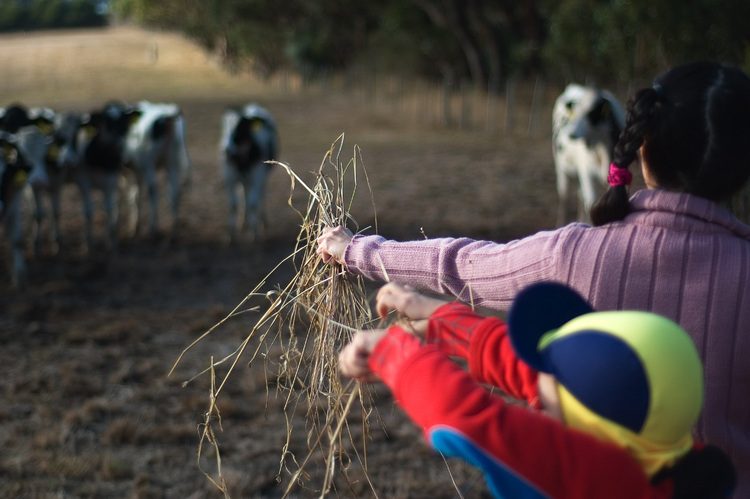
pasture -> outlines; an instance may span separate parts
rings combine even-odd
[[[210,355],[230,354],[257,319],[249,312],[222,325],[186,357],[171,376],[166,376],[183,349],[227,314],[294,249],[300,217],[288,204],[291,180],[280,167],[270,173],[266,203],[269,222],[262,243],[227,246],[227,200],[217,158],[221,115],[226,106],[258,102],[276,116],[280,135],[280,159],[310,182],[332,142],[345,132],[344,159],[359,145],[374,204],[363,181],[351,212],[362,228],[371,226],[387,237],[406,239],[451,235],[508,240],[554,226],[557,199],[548,125],[530,133],[522,126],[512,133],[479,129],[450,129],[410,118],[408,99],[399,104],[335,85],[305,84],[295,80],[260,82],[246,74],[227,75],[207,54],[179,36],[119,27],[106,30],[0,35],[0,107],[14,102],[87,112],[109,100],[175,102],[181,106],[186,118],[188,147],[193,163],[193,181],[183,198],[179,234],[176,238],[137,236],[122,241],[117,252],[83,254],[81,207],[74,187],[65,192],[62,217],[62,247],[59,254],[28,252],[29,286],[24,292],[10,289],[7,266],[0,267],[0,384],[4,401],[0,409],[0,497],[181,498],[222,497],[197,466],[198,427],[209,404],[209,384],[205,376],[183,387],[181,383],[208,366]],[[281,497],[290,475],[281,469],[281,484],[275,483],[287,427],[282,408],[283,402],[260,364],[235,371],[220,403],[223,431],[216,434],[222,450],[222,469],[233,497]],[[395,407],[387,393],[379,391],[378,410],[382,423],[373,424],[367,447],[368,476],[378,497],[458,497],[452,481],[469,497],[481,497],[485,489],[481,478],[471,469],[454,462],[447,463],[427,449],[417,428]],[[358,463],[352,463],[349,483],[336,476],[336,493],[343,497],[374,497]],[[300,461],[307,454],[305,420],[300,416],[289,449]],[[322,475],[312,466],[305,486],[293,489],[292,497],[314,497]],[[284,264],[272,273],[266,289],[288,282],[294,268]],[[549,96],[541,101],[541,121],[549,123],[555,91],[547,88]],[[308,196],[296,187],[291,198],[296,209],[303,210]],[[162,226],[169,222],[162,178]],[[95,237],[103,238],[103,216],[98,210]],[[8,248],[0,237],[0,254],[5,260]],[[212,462],[203,462],[205,471],[213,471]]]

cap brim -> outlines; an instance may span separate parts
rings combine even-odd
[[[541,336],[548,332],[559,328],[574,318],[595,311],[578,293],[566,286],[558,283],[544,282],[529,286],[517,294],[508,312],[507,321],[511,343],[519,358],[535,369],[542,372],[549,372],[542,357],[537,349]]]

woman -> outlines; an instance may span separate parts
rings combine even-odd
[[[706,392],[704,413],[696,426],[696,438],[726,450],[738,470],[736,497],[750,497],[750,364],[746,359],[750,354],[750,228],[719,206],[742,188],[750,174],[750,78],[737,69],[710,62],[697,62],[676,67],[658,78],[654,87],[640,90],[628,101],[626,126],[615,149],[609,189],[591,210],[594,227],[576,223],[504,244],[463,238],[394,242],[375,236],[355,236],[342,227],[326,229],[320,237],[318,251],[324,260],[332,259],[355,273],[374,280],[388,280],[460,298],[485,307],[506,310],[517,293],[527,285],[541,281],[558,281],[576,290],[597,310],[642,310],[662,315],[678,323],[692,338],[703,361]],[[629,169],[640,162],[647,187],[628,198]]]

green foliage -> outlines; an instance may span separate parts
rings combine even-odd
[[[14,2],[0,2],[0,31],[9,31],[21,29],[25,24],[26,14],[26,10],[20,3]]]
[[[107,20],[106,16],[98,12],[98,9],[103,2],[96,0],[2,0],[0,4],[0,31],[12,31],[80,27],[102,26],[106,24]]]
[[[450,83],[467,82],[499,90],[510,76],[542,72],[560,81],[593,81],[604,84],[623,79],[648,80],[669,66],[703,57],[750,68],[750,33],[743,24],[750,18],[750,2],[743,0],[384,0],[377,2],[352,2],[348,0],[210,0],[111,0],[113,15],[145,26],[180,31],[220,57],[232,70],[248,68],[267,76],[283,68],[293,68],[309,76],[361,66],[443,80]],[[107,19],[94,11],[105,0],[0,0],[0,30],[10,30],[95,25]]]
[[[745,0],[664,0],[656,2],[652,0],[544,0],[543,8],[544,16],[548,21],[548,38],[544,48],[545,65],[568,80],[581,80],[588,78],[606,82],[616,79],[633,78],[637,79],[650,78],[670,67],[689,60],[710,59],[742,66],[746,64],[750,35],[743,22],[750,16],[750,3]]]

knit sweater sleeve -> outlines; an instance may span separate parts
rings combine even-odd
[[[422,345],[417,338],[397,327],[392,327],[375,348],[369,360],[370,366],[392,390],[397,401],[417,425],[421,427],[427,440],[435,449],[448,456],[459,457],[482,469],[490,489],[496,497],[572,498],[591,497],[626,498],[669,498],[672,490],[671,481],[652,487],[640,466],[621,449],[610,443],[603,443],[592,436],[570,428],[539,412],[505,402],[501,397],[493,396],[434,345]]]
[[[402,242],[387,240],[379,236],[355,236],[346,249],[344,257],[347,268],[354,273],[372,280],[397,282],[411,285],[419,289],[455,296],[464,301],[501,310],[506,309],[512,299],[520,289],[533,282],[555,278],[555,248],[559,239],[560,231],[544,231],[531,236],[504,244],[461,238],[441,238]]]
[[[467,359],[470,372],[473,378],[480,383],[487,384],[497,387],[516,399],[526,401],[534,407],[539,408],[537,385],[537,372],[519,359],[513,349],[507,331],[507,324],[497,317],[486,317],[476,312],[468,306],[459,302],[452,302],[438,308],[430,317],[426,338],[427,342],[434,344],[443,352],[449,355]]]

